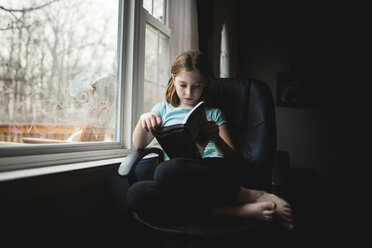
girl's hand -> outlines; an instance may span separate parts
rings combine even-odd
[[[208,121],[207,120],[201,130],[201,135],[207,139],[207,140],[214,141],[218,139],[220,137],[219,132],[219,127],[216,122],[209,120]]]
[[[162,121],[159,115],[153,112],[148,112],[143,114],[142,114],[139,121],[142,128],[144,130],[151,133],[154,136],[156,136],[157,132],[161,129]]]

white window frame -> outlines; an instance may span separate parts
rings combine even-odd
[[[0,147],[0,182],[2,174],[23,169],[29,169],[51,167],[55,166],[55,171],[61,171],[61,166],[67,165],[65,170],[71,170],[73,164],[84,163],[85,167],[89,167],[89,163],[94,166],[107,164],[108,160],[112,161],[116,158],[124,158],[132,149],[131,135],[137,120],[138,112],[137,114],[136,101],[141,97],[138,97],[138,87],[142,74],[138,74],[140,66],[143,61],[138,60],[141,50],[139,32],[139,10],[142,9],[142,1],[130,0],[121,0],[119,6],[119,19],[118,38],[120,42],[118,44],[118,79],[121,84],[118,102],[118,110],[121,116],[116,121],[116,126],[120,127],[117,131],[120,142],[100,142],[78,143],[69,144],[65,143],[59,144],[14,146]]]
[[[139,48],[138,55],[138,64],[140,65],[138,68],[138,81],[137,79],[138,84],[137,88],[138,92],[138,99],[136,103],[137,109],[137,114],[136,118],[137,120],[143,111],[144,87],[144,75],[145,53],[145,42],[146,24],[150,25],[165,35],[170,39],[171,35],[171,31],[169,27],[169,17],[170,5],[168,0],[166,3],[165,24],[160,21],[150,14],[146,9],[142,7],[144,1],[140,0],[138,2],[139,7],[137,11],[138,11],[139,21],[138,19],[139,31],[138,44]]]

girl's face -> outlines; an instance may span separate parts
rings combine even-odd
[[[172,73],[172,77],[176,92],[180,100],[180,103],[179,107],[192,109],[198,102],[201,96],[206,85],[206,81],[204,77],[196,70],[192,71],[184,71],[175,77]]]

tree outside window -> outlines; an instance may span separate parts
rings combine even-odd
[[[0,143],[5,144],[21,144],[39,142],[50,143],[54,140],[58,142],[116,141],[115,128],[115,118],[117,118],[117,93],[116,80],[118,48],[117,44],[118,22],[118,1],[92,0],[48,0],[17,1],[9,0],[0,0]]]

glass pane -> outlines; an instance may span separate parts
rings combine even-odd
[[[158,42],[157,31],[150,26],[151,25],[146,25],[146,29],[145,50],[145,80],[154,81],[156,81],[157,75],[157,54]]]
[[[156,89],[155,85],[151,83],[145,82],[144,85],[144,105],[143,112],[149,112],[155,104]]]
[[[170,76],[169,71],[169,38],[163,34],[159,33],[159,52],[158,57],[159,61],[158,70],[158,81],[160,85],[166,86],[168,82]]]
[[[158,19],[162,22],[165,23],[165,11],[164,13],[165,7],[165,0],[154,0],[153,11],[153,16]]]
[[[158,91],[156,103],[157,102],[165,101],[165,93],[166,89],[165,91],[166,88],[161,86],[158,86]]]
[[[152,6],[153,4],[153,0],[143,0],[143,8],[144,8],[151,14],[153,14],[153,10]]]
[[[221,37],[220,56],[220,77],[223,78],[228,78],[229,76],[229,60],[228,41],[227,31],[226,29],[227,27],[224,23],[222,29],[221,33]]]
[[[118,0],[93,0],[77,1],[73,0],[55,1],[36,0],[32,1],[20,1],[0,0],[0,52],[0,144],[17,144],[32,143],[108,141],[114,141],[116,110],[117,31],[118,27]]]

